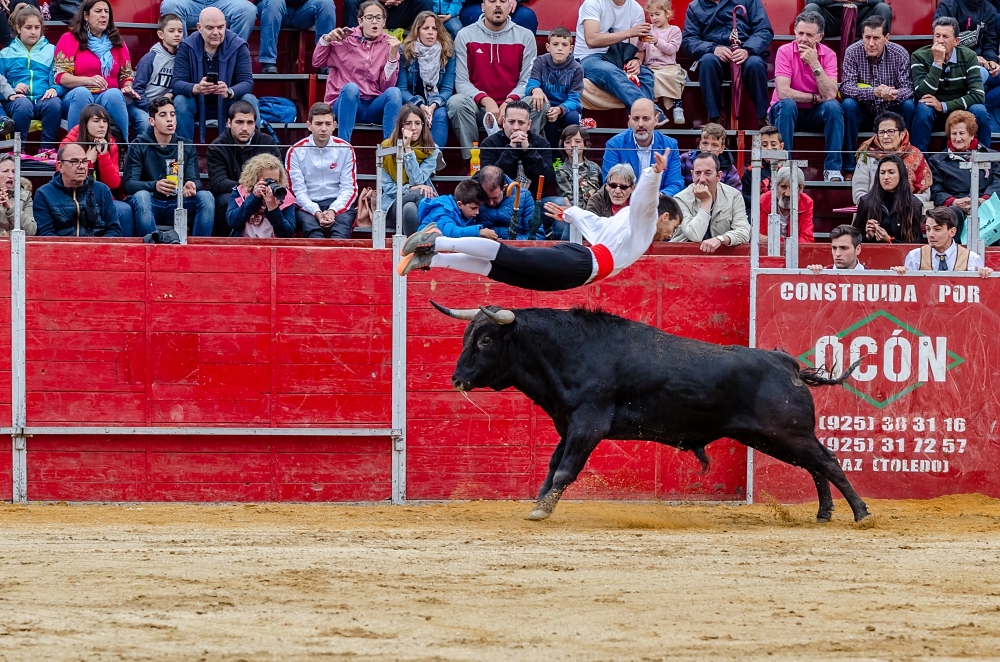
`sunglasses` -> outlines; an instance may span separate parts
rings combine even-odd
[[[631,185],[612,183],[606,183],[606,187],[610,189],[617,189],[626,190],[633,187]]]

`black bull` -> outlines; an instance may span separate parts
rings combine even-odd
[[[840,384],[856,366],[849,367],[839,379],[826,379],[816,370],[801,370],[796,360],[785,352],[716,345],[671,335],[646,325],[605,313],[586,310],[519,309],[514,311],[492,308],[452,311],[431,302],[440,312],[471,322],[464,332],[463,347],[451,381],[459,392],[483,387],[498,390],[515,387],[550,415],[561,438],[550,460],[548,473],[529,519],[543,519],[551,514],[565,489],[575,481],[595,447],[604,439],[653,441],[693,452],[707,469],[704,446],[726,436],[789,464],[807,469],[816,484],[819,503],[817,521],[829,521],[834,508],[830,488],[831,481],[850,503],[856,521],[868,516],[868,508],[849,483],[835,457],[816,437],[814,403],[808,387]]]

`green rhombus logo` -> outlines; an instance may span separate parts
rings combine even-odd
[[[864,318],[836,334],[836,337],[841,339],[856,330],[870,323],[881,316],[916,337],[926,335],[884,311],[879,310]],[[856,389],[845,381],[841,386],[878,409],[882,409],[925,384],[925,382],[916,382],[907,386],[897,393],[889,397],[885,401],[880,401]],[[947,366],[947,370],[953,369],[966,360],[949,350],[947,354],[952,361]],[[809,357],[815,353],[815,347],[806,352],[796,358],[809,367],[816,367]]]

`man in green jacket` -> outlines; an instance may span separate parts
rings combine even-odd
[[[947,115],[956,110],[967,110],[975,116],[978,126],[977,138],[980,145],[990,148],[990,119],[985,104],[985,95],[980,66],[975,52],[959,44],[960,27],[953,17],[940,17],[933,22],[933,45],[922,47],[911,55],[911,76],[914,87],[914,97],[904,102],[904,115],[908,108],[913,110],[910,132],[910,143],[922,151],[927,152],[933,130],[943,128]]]

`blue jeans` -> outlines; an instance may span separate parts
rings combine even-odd
[[[176,205],[176,198],[165,199],[154,197],[149,191],[140,191],[131,196],[129,202],[132,209],[136,227],[146,235],[153,231],[157,223],[173,226],[173,216]],[[189,236],[211,236],[214,223],[215,201],[214,197],[209,191],[201,190],[194,196],[184,198],[183,205],[187,211],[189,232]],[[192,213],[194,218],[192,226]]]
[[[826,154],[824,162],[824,170],[840,170],[842,163],[841,151],[844,143],[844,110],[836,99],[825,101],[813,108],[799,108],[794,100],[786,98],[773,105],[769,112],[772,124],[777,127],[785,144],[785,149],[791,152],[793,148],[794,131],[798,130],[820,132],[824,133]]]
[[[567,200],[561,196],[547,196],[542,199],[540,203],[542,210],[542,218],[544,231],[547,240],[558,241],[568,241],[570,238],[570,224],[548,215],[544,210],[545,203],[550,202],[560,206],[572,205],[572,199]]]
[[[699,82],[707,116],[712,121],[716,121],[721,115],[722,86],[723,80],[731,78],[731,65],[724,63],[712,52],[701,57],[698,62]],[[761,118],[766,116],[769,103],[767,62],[759,56],[751,55],[742,65],[742,83],[748,92],[755,109],[756,117]]]
[[[150,128],[149,117],[148,113],[135,103],[127,103],[126,105],[129,122],[132,132],[134,138],[144,133]]]
[[[129,203],[118,200],[114,200],[114,206],[118,215],[121,232],[122,237],[144,236],[156,229],[154,225],[152,230],[145,231],[137,235],[132,208]]]
[[[68,91],[63,98],[63,109],[67,122],[67,131],[78,125],[80,114],[85,106],[95,102],[105,108],[112,119],[127,137],[129,124],[128,113],[122,92],[116,88],[110,88],[102,92],[94,94],[84,87],[77,87]]]
[[[30,129],[30,124],[33,119],[40,119],[42,124],[41,142],[40,149],[51,149],[55,146],[55,142],[60,126],[62,118],[62,101],[57,97],[32,102],[28,97],[22,97],[9,101],[2,104],[8,116],[12,118],[16,127],[16,131],[20,133],[22,142],[26,140]]]
[[[908,107],[908,111],[911,115],[910,130],[910,143],[922,152],[927,152],[931,138],[931,135],[935,128],[943,128],[947,115],[913,99],[908,99],[904,104],[904,108]],[[982,104],[974,104],[967,110],[975,116],[978,127],[977,135],[978,143],[986,148],[990,147],[991,139],[990,118],[986,106]]]
[[[546,120],[544,127],[544,133],[546,139],[551,147],[558,147],[561,134],[565,127],[571,125],[579,125],[580,119],[580,112],[575,110],[564,113],[554,122]],[[553,154],[553,158],[557,158],[558,154]]]
[[[449,134],[449,126],[446,104],[435,109],[432,120],[431,131],[434,142],[439,148],[443,148],[447,142]]]
[[[464,26],[460,18],[458,17],[453,17],[445,22],[445,27],[451,36],[453,40],[457,34]]]
[[[275,64],[277,58],[278,34],[280,29],[290,27],[303,31],[315,27],[315,41],[318,43],[321,36],[336,28],[336,11],[333,0],[307,0],[299,7],[287,8],[285,0],[261,0],[256,10],[260,21],[260,63],[265,64]]]
[[[177,135],[189,142],[196,139],[195,126],[195,120],[198,113],[198,107],[197,100],[192,97],[184,95],[175,95],[174,100],[175,111],[177,120]],[[246,101],[253,107],[259,125],[260,119],[259,102],[253,94],[246,94],[238,99]],[[214,116],[206,116],[206,120],[218,119]],[[225,132],[225,127],[219,126],[219,133]],[[218,103],[226,103],[220,99]]]
[[[991,117],[991,132],[1000,132],[1000,73],[996,76],[984,75],[985,104]],[[998,14],[998,23],[1000,23],[1000,14]]]
[[[878,129],[873,125],[875,117],[871,116],[864,107],[853,98],[845,97],[841,102],[844,114],[844,145],[843,170],[852,173],[855,169],[855,152],[858,147],[858,135],[863,128]],[[910,126],[913,112],[913,105],[907,106],[904,102],[900,107],[891,109],[903,117],[906,127]]]
[[[392,87],[373,99],[361,98],[359,87],[354,83],[346,83],[333,105],[338,125],[338,136],[349,143],[356,122],[377,123],[381,120],[383,131],[383,139],[389,138],[402,106],[400,88]]]
[[[163,0],[160,7],[160,15],[171,13],[179,15],[185,22],[187,30],[196,27],[201,10],[207,7],[216,7],[222,11],[226,19],[227,27],[232,30],[243,39],[247,40],[252,30],[256,18],[257,10],[253,3],[246,0]]]
[[[603,59],[602,54],[593,54],[585,57],[580,61],[584,70],[584,77],[617,98],[629,109],[635,101],[644,98],[652,100],[653,96],[653,85],[654,77],[652,71],[647,67],[641,65],[638,77],[642,88],[636,86],[627,76],[623,70]]]
[[[536,15],[529,7],[522,5],[518,5],[510,17],[514,23],[536,34],[538,27],[538,20]],[[476,22],[482,14],[482,10],[480,2],[464,6],[459,15],[460,20],[463,27],[470,25]]]

